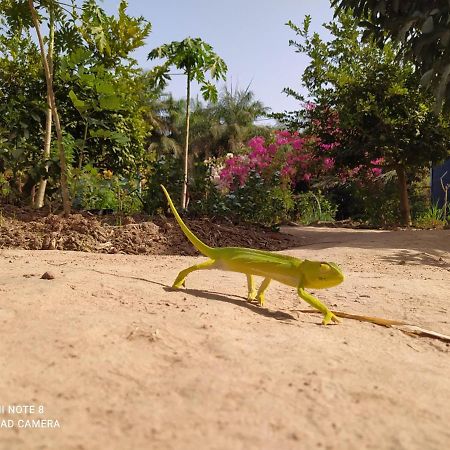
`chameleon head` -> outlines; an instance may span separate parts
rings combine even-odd
[[[344,276],[341,270],[337,264],[329,262],[324,262],[305,260],[300,265],[302,274],[302,278],[305,288],[326,288],[335,286],[343,282]]]

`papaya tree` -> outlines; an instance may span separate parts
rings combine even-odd
[[[213,102],[217,101],[218,94],[216,88],[211,82],[207,80],[205,75],[208,71],[213,80],[225,79],[225,75],[227,71],[226,63],[213,51],[213,47],[199,38],[192,38],[188,37],[182,41],[174,41],[156,48],[151,51],[148,56],[149,59],[165,59],[166,61],[161,65],[155,67],[151,72],[155,83],[162,89],[171,78],[169,69],[173,66],[182,71],[186,76],[186,102],[185,125],[184,155],[183,162],[183,182],[181,200],[181,207],[186,210],[187,202],[189,145],[190,94],[191,90],[191,82],[195,80],[200,84],[200,88],[203,98]]]

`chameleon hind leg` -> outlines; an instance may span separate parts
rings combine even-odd
[[[265,278],[264,279],[261,284],[256,295],[256,299],[258,302],[260,306],[263,306],[264,305],[265,297],[265,292],[269,285],[271,281],[271,278],[267,278],[269,277]]]
[[[211,269],[217,261],[211,259],[202,263],[192,266],[181,271],[178,275],[172,286],[172,288],[180,288],[185,286],[185,280],[187,276],[188,275],[192,272],[199,270],[202,270]]]
[[[255,288],[255,285],[253,276],[250,274],[246,274],[247,280],[248,290],[247,301],[249,302],[254,301],[257,295],[257,292]]]
[[[306,292],[300,285],[297,290],[299,296],[309,304],[324,314],[324,317],[322,322],[323,326],[328,324],[332,321],[338,323],[339,321],[337,317],[319,300],[312,295]]]

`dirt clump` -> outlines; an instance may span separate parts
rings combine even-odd
[[[105,253],[140,254],[194,255],[198,253],[187,240],[173,218],[158,217],[152,218],[141,215],[135,217],[99,216],[87,213],[76,213],[67,218],[53,214],[45,214],[24,208],[3,208],[0,220],[0,248],[12,248],[32,250],[64,250]],[[269,250],[282,250],[300,245],[299,239],[260,227],[249,225],[236,225],[229,223],[202,218],[185,220],[195,234],[207,244],[215,247],[238,246]]]

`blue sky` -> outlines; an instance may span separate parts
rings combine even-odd
[[[156,62],[147,60],[147,53],[155,47],[174,40],[181,40],[188,36],[199,37],[213,46],[215,52],[224,59],[228,66],[227,85],[245,89],[250,82],[250,88],[255,94],[256,98],[275,111],[297,109],[297,103],[281,92],[285,86],[300,90],[300,77],[308,62],[306,56],[296,53],[288,44],[289,39],[295,39],[295,34],[284,24],[289,20],[299,24],[307,13],[312,16],[312,29],[322,32],[321,24],[332,20],[332,11],[328,0],[231,0],[225,1],[191,0],[167,0],[163,1],[129,0],[128,13],[134,16],[143,16],[152,23],[152,31],[147,40],[147,45],[138,51],[135,56],[143,68],[151,68]],[[185,97],[185,77],[175,76],[167,89],[177,97]],[[117,11],[119,0],[104,0],[101,5],[110,14]],[[193,89],[194,95],[199,92],[195,85]]]

